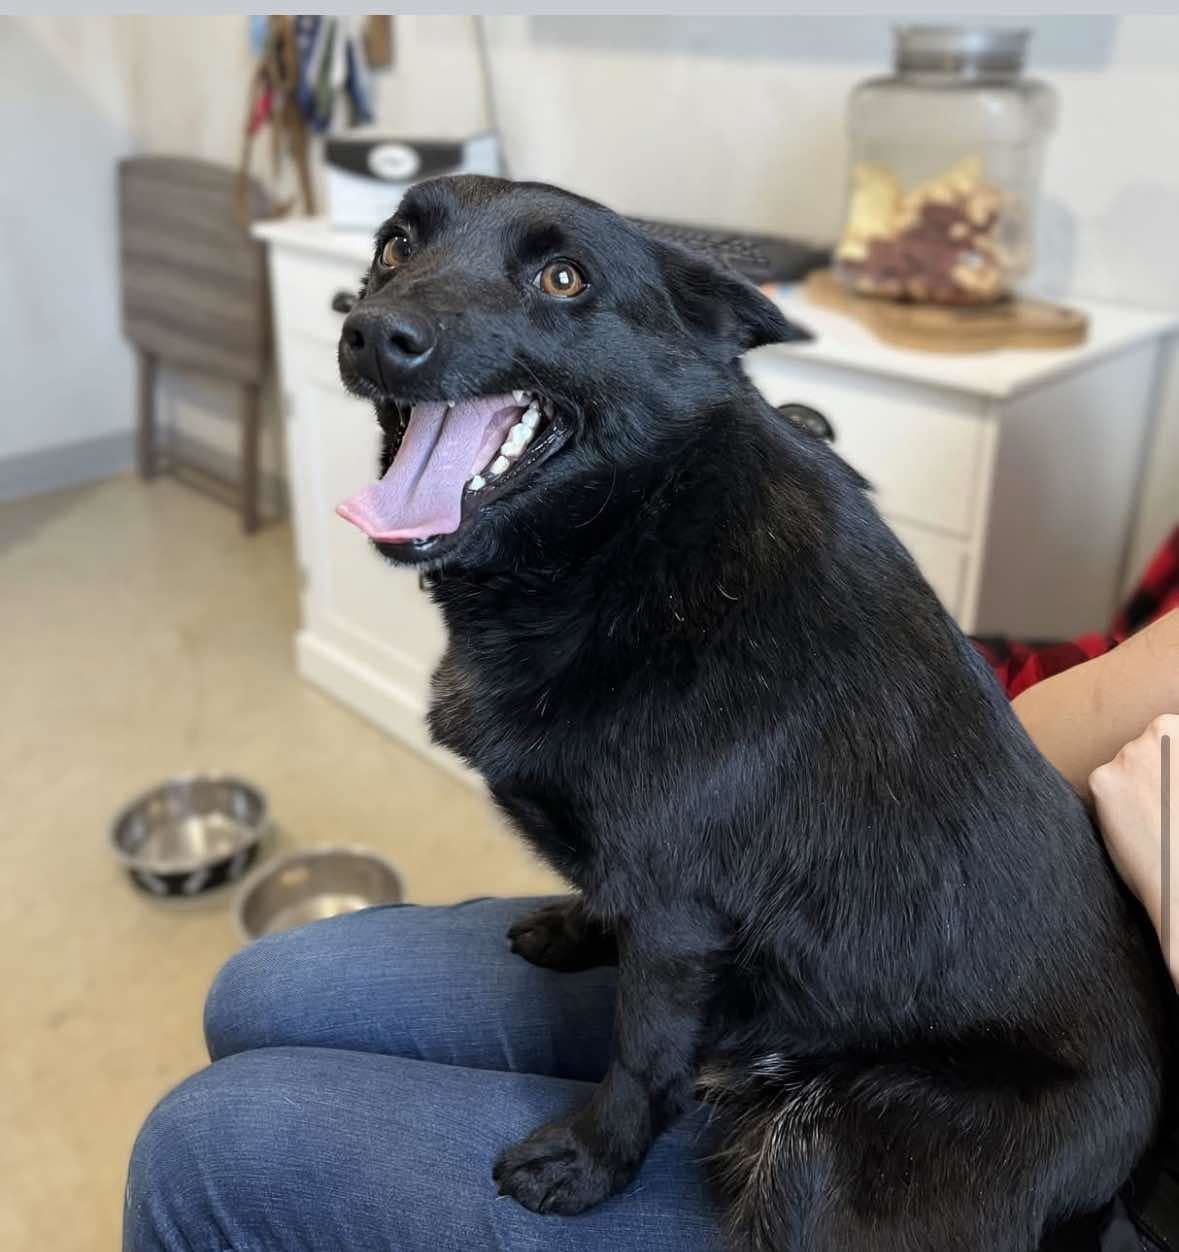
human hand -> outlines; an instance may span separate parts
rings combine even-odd
[[[1179,891],[1171,886],[1179,876],[1179,867],[1169,875],[1171,882],[1163,883],[1162,842],[1164,827],[1174,834],[1179,832],[1179,715],[1168,714],[1157,717],[1140,736],[1124,746],[1114,759],[1095,770],[1088,779],[1099,822],[1110,856],[1123,879],[1144,905],[1166,949],[1170,936],[1165,934],[1164,916],[1175,917],[1172,906],[1164,909],[1164,890],[1169,907],[1179,900]],[[1169,782],[1169,813],[1163,814],[1165,773]],[[1173,964],[1170,951],[1163,950],[1174,977],[1179,969],[1179,961]],[[1164,741],[1170,768],[1164,771]]]

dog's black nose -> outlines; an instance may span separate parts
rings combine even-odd
[[[351,351],[354,364],[361,373],[375,382],[390,382],[398,376],[421,365],[427,359],[435,344],[436,334],[432,321],[423,314],[408,310],[386,310],[358,307],[349,314],[342,327],[342,339]]]

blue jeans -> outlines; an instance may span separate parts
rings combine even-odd
[[[123,1252],[479,1252],[484,1248],[510,1252],[720,1252],[723,1237],[699,1159],[715,1149],[705,1108],[697,1106],[657,1140],[635,1181],[617,1196],[576,1218],[537,1216],[496,1192],[490,1173],[495,1156],[541,1124],[582,1104],[609,1061],[615,987],[613,969],[554,974],[511,954],[504,934],[510,923],[544,901],[487,899],[448,908],[402,906],[374,909],[260,940],[231,958],[216,980],[206,1005],[205,1026],[211,1065],[179,1086],[152,1111],[134,1146],[127,1186]]]

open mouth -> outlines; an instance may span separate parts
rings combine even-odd
[[[426,401],[399,408],[403,422],[396,454],[382,478],[338,506],[337,512],[377,542],[424,544],[433,539],[456,532],[465,520],[516,482],[555,447],[559,432],[553,403],[529,389],[499,395],[473,397],[456,401]]]

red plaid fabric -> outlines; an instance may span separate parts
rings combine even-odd
[[[1106,633],[1096,632],[1082,635],[1071,641],[1034,644],[999,638],[974,639],[975,646],[991,666],[1009,698],[1013,698],[1037,682],[1072,666],[1107,652],[1144,625],[1179,607],[1179,530],[1178,526],[1154,555],[1136,589],[1115,617]]]

